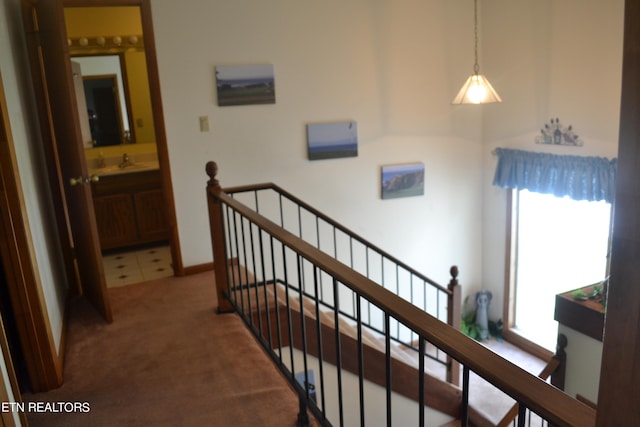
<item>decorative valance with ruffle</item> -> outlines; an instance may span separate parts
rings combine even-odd
[[[545,194],[552,194],[558,197],[563,197],[567,196],[574,200],[603,201],[613,203],[614,198],[617,167],[617,159],[609,159],[601,157],[594,157],[567,155],[560,155],[501,148],[497,148],[498,163],[496,169],[493,184],[500,187],[521,190],[525,189],[534,192]]]

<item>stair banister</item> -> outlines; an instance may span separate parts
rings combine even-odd
[[[595,425],[595,410],[591,408],[499,356],[480,344],[471,339],[455,328],[439,320],[323,252],[250,209],[221,190],[214,175],[218,168],[208,163],[207,171],[211,177],[208,188],[209,198],[217,199],[209,204],[210,211],[213,216],[220,215],[218,219],[212,218],[211,223],[212,238],[223,242],[213,243],[215,262],[225,264],[226,257],[220,204],[225,204],[263,230],[278,239],[282,244],[330,274],[334,279],[347,286],[366,299],[373,302],[382,310],[390,315],[472,371],[509,395],[520,403],[520,409],[529,408],[557,426],[573,426],[590,427]],[[219,295],[225,295],[227,283],[226,275],[220,274],[220,280],[216,271],[216,283]],[[220,302],[219,311],[224,303]]]

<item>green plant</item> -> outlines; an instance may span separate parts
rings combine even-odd
[[[602,306],[602,312],[606,312],[606,294],[607,290],[606,287],[608,284],[609,276],[602,281],[591,285],[591,292],[586,292],[583,290],[590,287],[575,290],[572,293],[573,298],[578,301],[582,301],[593,300],[600,303]]]
[[[475,322],[475,318],[476,312],[475,310],[471,310],[464,314],[463,313],[461,324],[461,331],[466,335],[476,340],[480,341],[480,329]]]

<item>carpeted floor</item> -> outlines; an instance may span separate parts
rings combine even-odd
[[[61,388],[50,392],[22,396],[26,402],[86,402],[79,412],[71,413],[27,413],[30,427],[91,426],[291,426],[295,425],[298,409],[297,398],[277,369],[263,352],[236,315],[218,315],[214,314],[215,297],[213,273],[209,272],[188,277],[163,279],[109,290],[112,302],[114,322],[110,325],[105,324],[92,308],[82,301],[72,304],[68,323],[65,383]]]
[[[46,393],[22,395],[25,402],[82,403],[78,412],[26,412],[31,427],[84,426],[224,426],[245,427],[295,426],[298,409],[297,397],[236,314],[216,315],[213,308],[216,304],[213,271],[181,278],[172,277],[128,286],[109,289],[115,322],[108,326],[90,305],[81,300],[71,304],[68,324],[65,369],[65,384],[59,389]],[[485,343],[504,357],[535,374],[540,373],[542,362],[525,354],[509,344],[494,342]],[[511,403],[509,398],[503,405],[499,392],[481,387],[485,392],[475,393],[476,408],[499,420]],[[472,383],[483,382],[478,378],[472,378]]]

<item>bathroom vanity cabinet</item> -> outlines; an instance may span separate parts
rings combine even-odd
[[[169,240],[169,230],[164,213],[163,199],[160,170],[148,170],[102,175],[98,182],[92,183],[92,189],[97,225],[102,249],[113,249]]]

